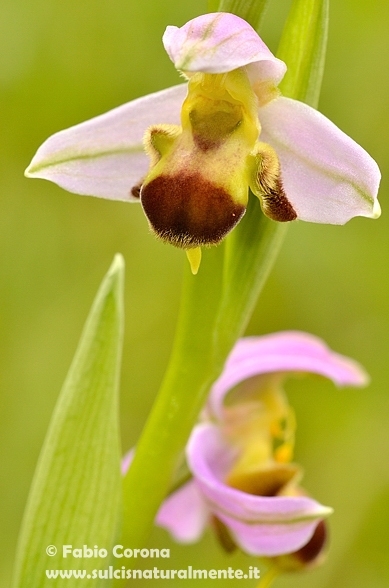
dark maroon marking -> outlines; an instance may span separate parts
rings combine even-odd
[[[200,150],[204,152],[208,151],[212,149],[217,149],[221,144],[221,140],[213,140],[208,137],[202,135],[197,133],[193,132],[193,137],[195,144]]]
[[[142,183],[139,183],[139,184],[132,187],[130,192],[131,196],[135,197],[136,198],[140,198],[140,194],[142,186]]]
[[[214,514],[211,518],[211,523],[217,537],[220,543],[224,550],[228,553],[232,553],[238,548],[232,537],[226,525],[219,519]]]
[[[199,113],[196,109],[192,109],[189,114],[193,134],[193,138],[196,145],[201,151],[205,152],[212,149],[217,149],[240,125],[242,121],[237,110],[227,111],[218,111],[207,113],[201,112]]]
[[[283,187],[281,176],[281,171],[277,171],[279,175],[277,177],[274,173],[273,166],[269,161],[269,156],[265,153],[262,158],[257,176],[258,185],[262,193],[264,213],[273,220],[280,222],[287,222],[297,219],[297,214],[292,205],[288,199]]]
[[[229,194],[221,187],[204,178],[200,175],[183,173],[175,176],[160,176],[143,186],[141,190],[141,203],[152,227],[158,237],[178,247],[185,248],[216,244],[238,223],[245,211],[245,207],[234,202]]]
[[[300,562],[306,565],[314,562],[315,559],[319,556],[323,549],[326,543],[327,539],[327,526],[324,521],[320,521],[317,526],[315,530],[313,535],[307,544],[293,554]]]
[[[277,178],[274,182],[274,186],[268,187],[268,191],[263,197],[265,214],[272,219],[279,222],[286,222],[294,220],[297,218],[297,214],[287,197],[283,189],[282,183],[280,178]]]

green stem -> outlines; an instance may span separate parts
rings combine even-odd
[[[134,460],[124,482],[125,507],[123,532],[125,544],[137,547],[142,545],[147,536],[158,506],[172,483],[177,456],[184,445],[203,403],[204,398],[214,377],[214,371],[210,369],[210,359],[212,354],[211,329],[220,294],[222,260],[223,252],[222,248],[206,250],[202,263],[201,270],[198,276],[193,276],[186,266],[180,313],[176,336],[170,361],[163,383],[136,450]]]
[[[185,275],[182,301],[176,337],[171,358],[164,381],[145,428],[130,469],[124,481],[125,504],[123,538],[126,545],[138,548],[146,540],[159,505],[172,484],[178,456],[188,437],[202,407],[211,386],[220,373],[226,358],[235,341],[244,331],[260,291],[271,268],[281,243],[285,228],[263,216],[257,203],[252,196],[245,218],[239,226],[237,234],[228,241],[226,255],[223,246],[206,251],[199,274],[193,277],[188,268]]]
[[[267,571],[265,575],[259,582],[257,586],[257,588],[269,588],[272,584],[273,582],[280,574],[279,570],[274,566],[271,566]]]
[[[249,22],[253,28],[258,29],[264,15],[268,0],[257,0],[255,3],[251,0],[220,0],[219,4],[218,11],[223,12],[229,12],[237,15]],[[212,7],[215,3],[210,0],[208,4]],[[209,11],[213,11],[211,7]]]
[[[284,30],[278,50],[277,56],[287,64],[288,70],[280,86],[283,93],[288,96],[305,102],[316,108],[318,104],[325,63],[326,48],[328,36],[329,0],[294,0],[285,25]]]
[[[287,227],[269,220],[262,214],[257,199],[251,195],[245,217],[222,245],[205,251],[199,274],[193,277],[186,267],[178,325],[170,362],[159,393],[136,450],[133,462],[124,480],[124,505],[123,544],[135,548],[141,547],[146,541],[158,508],[173,483],[175,470],[180,455],[212,384],[221,372],[226,358],[236,339],[242,335],[267,276],[274,262]],[[315,98],[308,90],[320,85],[324,62],[322,55],[325,47],[328,0],[295,0],[293,18],[289,18],[284,30],[283,38],[295,38],[300,28],[306,36],[306,43],[301,39],[297,47],[282,40],[280,46],[287,63],[291,63],[290,84],[284,92],[291,97],[313,102]],[[218,8],[231,11],[239,5],[241,11],[239,15],[248,20],[255,2],[234,0],[223,0]],[[256,26],[262,15],[265,2],[261,1],[254,18]],[[320,23],[311,19],[307,6],[311,7]],[[312,44],[312,35],[319,35],[320,39]],[[300,80],[297,84],[292,83],[295,76]]]

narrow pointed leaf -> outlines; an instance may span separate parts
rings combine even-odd
[[[229,12],[237,15],[246,20],[257,30],[263,17],[268,0],[220,0],[217,10],[220,12]]]
[[[328,30],[329,8],[329,0],[294,0],[281,38],[277,56],[287,64],[288,70],[280,87],[283,93],[287,96],[304,102],[317,108],[324,69]]]
[[[85,569],[88,573],[94,568],[107,567],[109,559],[63,557],[63,545],[70,545],[78,549],[84,546],[104,548],[109,552],[118,532],[118,518],[121,506],[120,446],[118,424],[118,391],[122,333],[123,309],[122,298],[124,265],[121,256],[116,257],[100,288],[87,321],[74,359],[60,395],[40,457],[29,497],[20,538],[13,588],[37,588],[70,586],[69,579],[48,579],[45,570],[68,569]],[[95,587],[100,580],[86,577],[81,584],[86,587]],[[57,555],[47,555],[46,548],[52,553],[57,549]]]

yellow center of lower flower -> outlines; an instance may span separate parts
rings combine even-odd
[[[236,390],[236,403],[232,397],[230,404],[225,406],[223,418],[225,425],[224,432],[233,444],[239,447],[240,453],[228,474],[226,481],[229,485],[246,492],[253,494],[267,496],[275,495],[284,491],[289,484],[295,484],[300,476],[300,470],[296,465],[289,463],[293,457],[294,436],[295,428],[294,414],[288,403],[275,374],[245,381],[243,385],[238,386]]]

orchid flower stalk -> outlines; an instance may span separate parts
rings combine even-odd
[[[211,384],[218,377],[228,354],[236,341],[242,334],[283,239],[287,223],[277,223],[262,215],[256,201],[251,197],[245,216],[221,246],[205,250],[204,261],[201,271],[195,278],[186,271],[177,333],[170,362],[157,399],[138,445],[136,454],[124,482],[126,501],[125,535],[132,544],[143,544],[153,523],[152,512],[156,513],[160,502],[172,483],[172,476],[180,450],[191,430]],[[324,9],[313,10],[314,18],[304,4],[304,10],[296,10],[286,26],[283,35],[283,56],[286,62],[293,59],[293,67],[288,73],[288,82],[296,80],[293,90],[302,101],[306,99],[299,81],[302,73],[310,79],[310,87],[320,87],[328,21],[327,1],[309,2]],[[298,48],[286,41],[298,34],[302,30]],[[154,464],[149,475],[144,474],[143,463]],[[316,40],[313,52],[311,38],[314,33]],[[129,521],[134,521],[131,529]]]
[[[73,192],[129,202],[141,202],[152,231],[157,237],[186,251],[193,275],[199,269],[202,247],[205,255],[199,275],[195,277],[186,270],[178,328],[171,359],[158,397],[138,445],[134,459],[124,481],[124,541],[134,547],[140,547],[148,534],[159,506],[169,488],[178,456],[187,439],[210,387],[220,373],[228,353],[243,331],[280,244],[284,226],[294,219],[341,224],[354,216],[376,217],[380,213],[377,198],[379,175],[378,167],[366,152],[315,110],[293,99],[297,95],[281,96],[277,87],[286,71],[285,63],[273,55],[247,22],[233,14],[214,13],[193,19],[182,28],[168,27],[164,37],[165,49],[187,82],[126,104],[106,114],[56,134],[41,146],[26,172],[28,176],[48,179]],[[314,67],[306,32],[296,55],[314,86],[320,86],[322,71]],[[310,24],[324,38],[328,20],[319,10]],[[304,19],[298,9],[282,37],[287,41],[292,27],[299,28]],[[325,0],[312,0],[315,5],[327,4]],[[297,49],[289,44],[290,55]],[[318,43],[323,53],[326,43]]]

